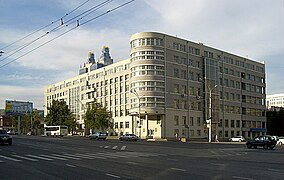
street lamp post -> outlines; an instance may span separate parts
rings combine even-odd
[[[141,121],[140,106],[141,106],[140,103],[140,97],[137,91],[134,89],[135,90],[130,90],[130,92],[136,96],[138,100],[138,111],[139,123]],[[138,122],[136,120],[135,127],[135,133],[137,130]],[[148,136],[148,131],[147,134]]]
[[[209,136],[208,140],[209,138],[208,142],[211,143],[212,141],[212,118],[213,120],[212,113],[212,91],[219,85],[216,85],[212,88],[211,89],[209,85],[208,87],[209,91],[209,109],[210,107],[209,114]]]

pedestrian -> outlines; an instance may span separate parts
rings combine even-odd
[[[176,136],[176,140],[180,140],[178,138],[178,133],[176,133],[175,136]]]
[[[215,135],[215,142],[219,142],[218,137],[219,136]]]

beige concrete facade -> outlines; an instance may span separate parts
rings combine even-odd
[[[206,125],[206,120],[212,117],[212,136],[217,134],[219,138],[227,139],[233,136],[242,135],[246,137],[252,137],[258,134],[264,134],[266,129],[265,104],[265,64],[242,57],[198,43],[160,33],[150,32],[133,34],[130,39],[130,58],[75,77],[46,87],[45,92],[45,107],[51,106],[52,99],[64,99],[78,118],[78,121],[84,129],[82,115],[85,111],[85,104],[95,100],[108,108],[112,113],[114,124],[114,131],[120,134],[134,133],[142,138],[149,136],[156,138],[174,138],[177,133],[179,137],[194,138],[208,138],[208,129]]]

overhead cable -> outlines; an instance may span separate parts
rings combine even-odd
[[[116,10],[121,8],[135,1],[136,0],[129,0],[131,1],[127,1],[127,2],[120,5],[103,13],[88,20],[84,22],[79,25],[78,25],[79,23],[74,27],[64,32],[57,36],[42,44],[31,50],[16,58],[0,66],[0,68],[4,67],[12,63],[25,56],[47,44],[57,39],[62,36],[79,27],[101,17],[111,12],[116,11]],[[80,20],[79,18],[78,21]]]

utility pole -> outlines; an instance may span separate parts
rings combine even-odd
[[[209,135],[208,142],[211,143],[212,141],[212,118],[213,120],[212,113],[213,115],[212,110],[212,103],[213,105],[212,100],[212,91],[219,85],[216,85],[212,88],[211,89],[209,85],[208,87],[209,91],[209,120],[208,118],[209,122]]]
[[[141,107],[140,102],[140,97],[137,91],[134,89],[135,90],[130,90],[130,92],[136,96],[138,100],[138,113],[139,121],[137,121],[134,123],[135,129],[135,135],[137,131],[138,122],[142,121],[141,120],[140,105]],[[148,135],[148,128],[147,130],[147,137]],[[140,130],[141,132],[141,129]]]

